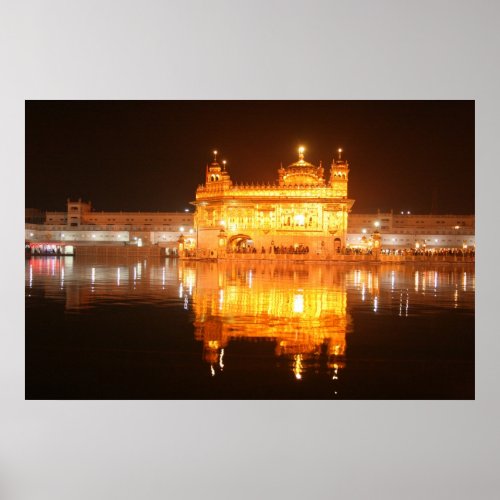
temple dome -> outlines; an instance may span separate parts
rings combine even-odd
[[[299,157],[297,161],[279,170],[280,178],[280,184],[285,185],[320,185],[324,184],[323,169],[321,165],[319,167],[311,163],[304,160],[304,148],[300,147],[299,150]]]
[[[319,168],[315,165],[306,161],[303,159],[299,159],[299,160],[289,165],[287,168],[312,168],[316,169]]]

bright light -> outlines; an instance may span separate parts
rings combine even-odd
[[[417,242],[415,245],[415,247],[417,250],[420,246],[421,245]]]
[[[407,214],[410,215],[412,213],[409,211],[407,211]]]
[[[180,232],[184,232],[184,227],[180,227],[179,230]]]
[[[365,235],[367,231],[364,227],[362,230],[363,235],[364,233]]]
[[[34,233],[30,233],[30,236],[33,237],[34,235]]]
[[[294,294],[293,305],[293,311],[294,313],[298,313],[300,314],[304,312],[304,296],[301,294],[296,294],[295,296]]]
[[[404,211],[401,211],[402,216],[404,213]]]
[[[338,151],[340,153],[342,153],[343,149],[342,151],[342,148],[339,148]]]
[[[378,228],[380,226],[380,222],[379,221],[375,221],[374,224],[374,226]]]
[[[460,229],[460,225],[459,227],[458,225],[454,227],[456,230]]]
[[[194,232],[192,228],[190,230],[189,228],[189,233],[192,234],[194,233],[192,232]]]
[[[304,226],[305,220],[305,216],[302,214],[298,214],[294,216],[294,218],[295,224],[300,226]]]
[[[294,356],[294,362],[293,371],[297,380],[301,380],[303,378],[302,377],[301,373],[303,368],[302,365],[302,355],[299,354]]]
[[[185,212],[189,212],[189,209],[187,208],[186,207]]]
[[[220,223],[221,226],[225,226],[226,224],[227,223],[223,220],[221,220]]]
[[[438,239],[435,239],[435,242],[438,243]]]
[[[94,234],[93,233],[92,238],[95,238],[97,236]]]
[[[298,149],[298,152],[301,154],[303,154],[305,150],[306,149],[302,146],[301,145]]]
[[[217,155],[218,153],[217,149],[216,151],[215,149],[213,152],[214,155]]]

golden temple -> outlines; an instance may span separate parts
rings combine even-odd
[[[321,163],[317,166],[304,160],[305,148],[299,147],[298,160],[286,167],[280,166],[275,184],[237,184],[232,181],[226,167],[226,162],[218,163],[215,150],[213,162],[207,166],[205,184],[197,187],[196,200],[192,203],[196,206],[195,219],[197,257],[224,258],[228,253],[308,253],[328,258],[340,253],[346,245],[348,215],[355,201],[348,198],[348,185],[349,163],[341,158],[342,149],[338,149],[338,158],[332,160],[329,179],[325,180],[324,169]]]

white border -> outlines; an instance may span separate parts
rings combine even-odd
[[[2,400],[0,415],[0,496],[8,500],[211,498],[406,498],[497,498],[500,485],[498,421],[499,346],[496,295],[499,266],[494,244],[497,237],[496,219],[499,97],[499,4],[493,1],[400,1],[182,1],[41,1],[3,2],[0,17],[1,48],[1,138],[0,158],[3,260],[0,303],[0,368]],[[24,200],[24,99],[125,99],[263,99],[476,99],[477,195],[477,362],[476,401],[460,402],[216,402],[24,402],[24,274],[22,252]]]

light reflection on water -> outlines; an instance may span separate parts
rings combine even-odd
[[[192,324],[193,347],[202,345],[202,354],[198,362],[204,364],[210,377],[230,376],[228,370],[243,362],[241,355],[231,355],[231,344],[237,342],[265,342],[273,348],[275,361],[287,370],[295,384],[303,384],[310,374],[320,374],[332,381],[332,394],[337,394],[337,385],[349,361],[349,339],[351,335],[367,335],[352,318],[382,320],[384,328],[404,330],[404,320],[409,328],[413,319],[428,316],[445,317],[451,309],[467,315],[474,315],[475,274],[473,265],[366,265],[341,265],[266,263],[184,263],[173,260],[121,261],[108,258],[100,261],[69,257],[37,258],[26,260],[26,281],[27,309],[40,307],[49,302],[63,303],[66,314],[87,314],[110,307],[115,315],[122,308],[153,306],[171,311],[172,316]]]

